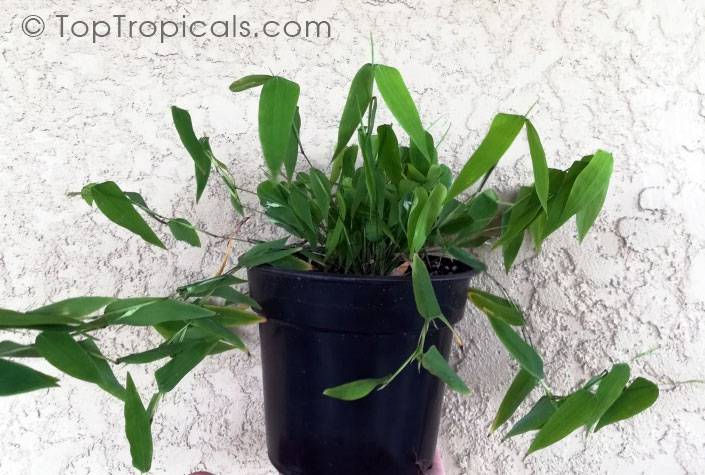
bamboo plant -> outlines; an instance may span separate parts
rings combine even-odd
[[[122,402],[133,465],[142,472],[150,470],[152,455],[151,423],[160,400],[208,355],[247,348],[232,328],[266,321],[251,310],[260,307],[240,286],[246,282],[235,275],[238,270],[264,264],[302,271],[349,274],[410,276],[423,329],[414,353],[400,357],[398,370],[326,389],[324,395],[345,400],[359,399],[392,383],[397,375],[412,363],[440,378],[453,390],[466,395],[471,391],[434,346],[425,346],[426,332],[439,325],[450,325],[440,310],[429,276],[443,272],[442,257],[485,272],[486,267],[474,253],[479,246],[500,249],[508,273],[528,233],[538,254],[544,240],[574,217],[579,241],[583,240],[603,207],[613,166],[613,155],[600,149],[575,161],[566,170],[549,168],[539,136],[528,115],[499,113],[493,118],[486,135],[456,176],[438,158],[443,137],[435,138],[425,126],[398,69],[372,62],[362,66],[351,82],[329,166],[322,169],[312,166],[300,141],[299,84],[275,75],[250,75],[231,83],[230,90],[237,94],[260,87],[258,120],[262,154],[269,173],[251,194],[256,194],[267,218],[284,232],[283,238],[266,242],[249,239],[254,245],[228,269],[224,267],[215,276],[181,286],[168,297],[151,296],[122,299],[107,297],[76,297],[24,312],[0,310],[0,330],[20,329],[35,335],[32,344],[0,341],[0,395],[10,395],[58,386],[58,379],[16,362],[16,358],[43,358],[63,374],[95,384]],[[535,431],[527,453],[543,449],[582,427],[586,434],[635,415],[652,405],[658,396],[658,386],[641,376],[631,380],[629,365],[619,363],[577,386],[575,392],[559,395],[551,389],[538,349],[531,342],[527,317],[503,290],[501,296],[472,287],[467,299],[486,316],[491,329],[519,367],[490,427],[492,432],[504,425],[535,389],[543,395],[506,433],[504,438]],[[148,221],[165,226],[175,239],[197,246],[213,235],[182,218],[165,217],[152,209],[138,192],[125,191],[112,181],[86,184],[77,194],[116,224],[129,230],[156,247],[167,249]],[[225,162],[217,158],[206,136],[196,136],[189,112],[173,106],[172,115],[176,132],[195,165],[196,198],[198,202],[214,171],[227,188],[234,214],[245,216],[236,181]],[[535,183],[520,187],[513,202],[502,202],[495,191],[484,187],[499,161],[522,131],[526,134]],[[165,339],[161,345],[111,361],[102,354],[93,335],[110,326],[150,326]],[[124,384],[118,381],[110,366],[142,364],[163,361],[154,374],[158,390],[145,406],[129,373]],[[382,101],[396,120],[396,124],[376,124],[376,110]],[[402,130],[409,141],[400,140]]]

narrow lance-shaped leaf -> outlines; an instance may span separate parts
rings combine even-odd
[[[35,346],[41,354],[48,362],[61,371],[75,378],[96,384],[100,384],[102,380],[93,360],[83,347],[78,343],[66,332],[44,332],[36,337]]]
[[[461,248],[453,246],[448,249],[448,253],[452,258],[457,260],[468,266],[473,269],[481,270],[483,271],[487,269],[486,265],[477,259],[467,251]]]
[[[465,395],[470,394],[470,390],[467,386],[457,374],[450,366],[438,350],[434,344],[424,353],[421,362],[424,368],[444,382],[452,389],[457,392]]]
[[[562,213],[562,219],[566,220],[590,204],[603,193],[609,182],[613,167],[613,158],[611,154],[601,150],[597,150],[585,168],[580,172],[572,186],[566,203]],[[587,229],[583,230],[586,234]]]
[[[622,363],[620,364],[615,364],[605,376],[601,378],[596,394],[598,400],[598,404],[595,410],[586,424],[586,434],[595,424],[620,396],[629,380],[630,374],[630,367],[626,364]]]
[[[301,248],[291,247],[286,247],[287,238],[283,238],[278,240],[258,244],[254,246],[248,251],[240,257],[238,262],[239,266],[248,268],[269,263],[276,260],[298,252]]]
[[[576,221],[578,233],[578,239],[581,243],[594,223],[604,204],[607,195],[609,182],[606,182],[600,194],[579,211],[576,213]]]
[[[424,216],[422,220],[421,218],[428,198],[428,192],[422,187],[417,187],[414,191],[414,195],[407,222],[407,240],[410,251],[414,249],[414,243],[417,232],[416,230],[420,222],[423,227],[426,221]]]
[[[368,107],[372,97],[373,79],[374,78],[371,64],[364,64],[358,71],[352,81],[339,126],[337,143],[332,159],[336,159],[345,148],[350,139],[360,124],[365,111]]]
[[[74,317],[70,317],[54,314],[41,314],[23,313],[5,309],[0,309],[0,328],[26,328],[44,325],[56,325],[79,324],[82,322]]]
[[[186,219],[180,218],[176,218],[168,221],[168,226],[174,237],[178,240],[183,241],[193,246],[198,247],[201,245],[199,237],[196,231],[190,223]]]
[[[200,343],[189,348],[175,355],[170,361],[155,372],[155,376],[160,393],[166,393],[172,390],[183,378],[187,374],[201,362],[217,344],[218,340],[205,340]]]
[[[176,354],[198,343],[197,341],[187,340],[186,341],[171,343],[166,343],[156,348],[118,358],[117,362],[121,364],[143,364],[153,362]]]
[[[105,391],[123,401],[125,397],[125,389],[117,380],[107,360],[102,354],[93,339],[86,339],[79,342],[79,344],[90,356],[98,372],[100,379],[98,385]]]
[[[401,179],[402,175],[402,168],[398,140],[393,130],[391,125],[380,125],[377,129],[378,139],[379,143],[378,148],[378,161],[380,166],[386,175],[393,184],[397,185]]]
[[[526,132],[529,145],[532,162],[535,185],[535,192],[545,212],[548,211],[549,173],[544,150],[537,132],[530,120],[526,118]]]
[[[521,404],[536,386],[539,381],[527,371],[522,368],[515,377],[505,395],[501,403],[489,433],[493,432],[508,420],[516,411]]]
[[[295,170],[298,156],[301,124],[301,120],[298,107],[297,105],[290,133],[289,140],[284,159],[284,164],[287,180],[291,180]]]
[[[264,159],[270,171],[272,177],[276,177],[283,163],[286,154],[299,96],[299,85],[280,77],[273,77],[264,83],[261,93],[259,104],[259,133]]]
[[[376,388],[385,384],[388,380],[389,376],[381,378],[373,378],[358,380],[324,390],[323,394],[330,397],[347,401],[350,401],[360,399],[366,396]]]
[[[208,137],[201,137],[200,142],[211,165],[227,187],[230,194],[230,202],[236,212],[242,216],[244,216],[244,210],[240,200],[234,178],[228,167],[214,156]]]
[[[489,316],[495,317],[500,319],[511,325],[518,326],[525,325],[525,320],[521,312],[516,304],[505,299],[475,288],[471,288],[468,292],[468,297],[475,306]]]
[[[580,389],[565,399],[563,403],[541,428],[528,449],[527,454],[540,450],[559,441],[581,426],[586,423],[597,405],[597,398],[590,392],[584,389]]]
[[[110,220],[116,224],[129,230],[138,235],[151,244],[166,249],[166,247],[136,210],[130,200],[120,188],[117,184],[111,181],[93,185],[92,193],[95,203],[102,213]]]
[[[543,379],[543,363],[541,358],[531,346],[527,344],[509,324],[498,318],[488,315],[488,318],[495,333],[503,345],[514,359],[528,372],[537,379]]]
[[[412,264],[412,282],[415,300],[418,312],[426,319],[429,320],[439,317],[442,313],[435,294],[428,271],[425,264],[417,254],[414,254]]]
[[[236,308],[210,305],[205,305],[206,308],[216,313],[215,319],[223,325],[229,327],[249,325],[262,323],[266,321],[266,318],[249,311]]]
[[[29,314],[34,314],[55,315],[63,317],[76,318],[81,318],[92,314],[101,308],[117,300],[111,297],[77,297],[56,302],[27,312]]]
[[[562,400],[551,400],[546,396],[542,396],[527,414],[518,421],[504,437],[502,440],[531,431],[540,429],[556,411],[562,402]]]
[[[647,409],[657,400],[659,393],[658,387],[652,382],[642,377],[638,377],[623,391],[619,397],[602,416],[595,427],[595,432],[606,426],[634,416]]]
[[[0,356],[4,356],[16,358],[37,357],[41,356],[33,345],[25,345],[14,342],[9,340],[0,341]]]
[[[267,81],[273,77],[270,75],[249,75],[232,82],[229,88],[231,92],[240,92],[256,87],[263,85]]]
[[[46,388],[54,387],[58,386],[57,379],[28,367],[17,363],[0,358],[0,396],[9,396]]]
[[[105,309],[111,323],[116,324],[140,326],[150,326],[169,321],[177,321],[204,318],[215,315],[213,312],[200,306],[175,300],[167,299],[159,299],[153,302],[137,300],[134,306],[128,306],[123,310],[117,310],[119,307],[113,304]]]
[[[144,406],[130,374],[128,372],[127,379],[126,396],[124,410],[125,426],[126,436],[129,443],[133,466],[144,473],[150,470],[151,466],[153,451],[153,444],[151,432],[151,423],[149,415]]]
[[[390,111],[424,156],[429,162],[433,161],[426,142],[426,133],[422,125],[417,108],[405,84],[399,71],[392,67],[381,65],[374,65],[374,77],[381,95]]]
[[[450,200],[464,191],[495,166],[511,145],[523,127],[525,120],[523,116],[499,113],[493,120],[486,136],[459,173],[450,189],[446,200]]]
[[[210,336],[224,341],[230,344],[248,354],[249,353],[246,347],[240,338],[225,326],[218,322],[215,318],[210,317],[192,321],[191,324],[195,327],[200,329]]]
[[[196,201],[199,201],[207,183],[209,177],[211,165],[209,160],[201,143],[198,139],[194,131],[191,117],[188,111],[172,106],[171,110],[174,125],[181,140],[184,146],[194,161],[196,182],[197,184],[197,196]]]

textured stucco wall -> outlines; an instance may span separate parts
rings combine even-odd
[[[528,437],[499,444],[499,436],[486,437],[489,422],[516,368],[491,334],[484,318],[471,310],[459,328],[468,346],[464,358],[454,351],[459,370],[474,392],[468,399],[448,394],[440,442],[450,474],[491,473],[617,473],[680,474],[705,472],[705,402],[702,385],[672,386],[669,382],[703,377],[705,361],[705,14],[702,1],[465,1],[461,0],[336,2],[219,1],[109,2],[3,0],[0,26],[0,284],[3,307],[22,309],[81,294],[129,296],[167,293],[178,284],[212,274],[223,257],[225,243],[205,238],[201,250],[167,239],[170,252],[162,252],[113,225],[81,201],[64,195],[90,181],[113,179],[125,188],[142,192],[150,204],[164,214],[183,216],[218,233],[229,233],[235,223],[222,186],[214,179],[197,207],[192,165],[170,124],[169,106],[174,103],[191,110],[197,130],[209,133],[218,156],[233,168],[242,187],[253,188],[262,175],[256,128],[256,94],[231,95],[226,88],[234,77],[271,70],[301,83],[302,135],[308,153],[320,166],[327,164],[348,83],[358,66],[369,59],[367,34],[374,31],[378,60],[398,66],[417,100],[426,125],[437,118],[452,124],[441,158],[457,170],[478,143],[494,112],[523,112],[539,97],[532,113],[552,166],[562,166],[600,146],[615,153],[613,184],[603,213],[581,247],[571,226],[550,238],[537,258],[526,245],[511,276],[504,276],[497,256],[484,255],[495,275],[508,285],[531,317],[552,385],[566,391],[609,365],[660,345],[662,351],[635,363],[635,370],[663,383],[662,399],[647,413],[588,439],[575,434],[554,448],[523,459]],[[220,474],[272,474],[265,449],[258,342],[254,330],[244,334],[253,356],[227,354],[210,358],[165,399],[155,421],[155,474],[178,474],[205,468]],[[131,474],[120,404],[92,386],[65,377],[61,388],[0,400],[0,474]],[[161,18],[219,19],[236,14],[257,23],[270,19],[327,19],[334,26],[332,39],[172,39],[161,45],[154,39],[60,39],[54,19],[41,38],[27,38],[19,27],[29,13],[47,17],[59,13],[90,20],[122,13],[139,20]],[[491,182],[505,193],[531,178],[526,143],[517,142]],[[147,330],[129,329],[105,333],[100,343],[112,357],[160,340]],[[256,216],[243,229],[250,236],[272,237],[276,231]],[[144,395],[154,388],[146,367],[131,368]]]

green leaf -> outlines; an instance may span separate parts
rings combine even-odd
[[[33,345],[25,345],[21,344],[11,341],[6,340],[4,341],[0,341],[0,356],[5,356],[18,358],[33,357],[39,357],[41,356]]]
[[[428,236],[430,233],[443,205],[443,201],[448,190],[442,184],[437,183],[433,188],[429,196],[425,201],[422,209],[418,216],[417,222],[413,229],[412,240],[409,251],[411,253],[419,251],[424,245]],[[418,188],[418,190],[423,190],[423,188]]]
[[[449,365],[434,344],[424,353],[421,362],[424,368],[444,382],[452,389],[457,392],[463,394],[468,395],[471,391],[453,369]]]
[[[97,384],[108,393],[122,400],[125,398],[125,389],[117,380],[108,362],[102,354],[93,340],[87,339],[77,342],[91,357],[101,379]]]
[[[152,230],[142,217],[135,209],[130,200],[115,182],[109,181],[93,186],[92,193],[95,203],[102,213],[110,220],[116,224],[129,230],[138,235],[151,244],[166,249],[165,245],[161,241]]]
[[[188,111],[172,106],[171,110],[173,122],[181,141],[194,162],[197,187],[197,196],[196,201],[199,201],[207,183],[210,174],[211,164],[209,159],[206,155],[202,144],[198,139],[194,131],[191,117]]]
[[[292,255],[289,255],[271,262],[270,265],[281,268],[285,269],[303,271],[310,271],[314,269],[313,265],[309,262],[305,260],[299,258]]]
[[[525,370],[520,369],[506,393],[501,403],[489,433],[493,432],[508,420],[516,411],[521,404],[536,386],[539,381]]]
[[[331,186],[325,174],[316,168],[310,168],[310,187],[316,204],[321,212],[323,223],[327,224],[331,198],[330,193]]]
[[[284,164],[287,180],[291,181],[296,165],[298,156],[301,124],[301,120],[298,107],[297,107],[292,124],[292,128],[290,134],[287,148],[284,159]]]
[[[277,240],[258,244],[254,246],[240,257],[238,263],[240,267],[255,267],[259,265],[265,264],[300,251],[300,248],[292,247],[293,248],[286,247],[286,242],[288,238],[283,238]]]
[[[90,315],[105,306],[117,300],[111,297],[77,297],[60,301],[26,312],[31,315],[41,314],[46,315],[53,315],[70,318],[78,319]]]
[[[503,440],[534,430],[538,430],[545,425],[545,424],[561,405],[563,401],[553,401],[546,396],[542,396],[527,414],[516,423],[508,433],[504,436]]]
[[[453,258],[459,261],[473,269],[481,270],[483,271],[487,269],[486,265],[478,260],[468,252],[465,250],[456,246],[453,246],[448,249],[448,254]]]
[[[4,309],[0,309],[0,328],[24,328],[33,327],[41,325],[55,325],[76,324],[81,323],[79,319],[55,314],[43,314],[22,313]]]
[[[226,165],[215,157],[210,146],[209,138],[203,137],[199,140],[209,161],[211,166],[214,168],[228,189],[230,196],[230,200],[231,204],[237,213],[244,216],[244,211],[237,190],[234,177]]]
[[[443,315],[438,302],[431,281],[428,271],[425,264],[417,254],[414,254],[412,264],[412,282],[415,300],[418,312],[428,321]]]
[[[377,128],[378,140],[378,163],[386,175],[393,184],[397,185],[402,177],[402,168],[398,140],[393,130],[391,125],[381,125]]]
[[[137,469],[144,473],[150,470],[151,466],[153,451],[153,444],[151,432],[151,424],[150,417],[144,406],[130,374],[128,372],[127,377],[127,386],[124,410],[126,436],[129,443],[133,466]]]
[[[340,242],[340,239],[342,235],[344,224],[342,220],[339,217],[332,232],[327,233],[325,260],[329,259],[332,254]]]
[[[532,442],[527,452],[527,455],[542,449],[559,441],[564,438],[576,429],[586,423],[597,406],[597,398],[590,391],[581,389],[568,396],[557,410],[542,427]]]
[[[93,203],[92,188],[95,184],[96,183],[89,183],[82,188],[80,194],[81,198],[91,207]]]
[[[23,365],[0,358],[0,396],[9,396],[46,388],[57,387],[58,379],[45,374]]]
[[[524,317],[520,310],[516,304],[505,299],[475,288],[471,288],[468,292],[468,297],[477,308],[490,317],[495,317],[500,319],[511,325],[518,326],[522,326],[526,324]]]
[[[263,84],[273,77],[270,75],[248,75],[237,80],[232,83],[229,87],[231,92],[240,92],[263,85]]]
[[[210,317],[192,321],[191,325],[204,331],[208,335],[226,342],[241,350],[246,353],[249,353],[245,345],[238,335],[234,334],[230,329],[220,323],[217,319]]]
[[[600,381],[596,394],[598,400],[598,404],[595,410],[586,424],[586,433],[589,433],[590,430],[621,395],[630,378],[630,370],[629,365],[622,363],[613,365],[610,371]]]
[[[200,306],[184,302],[167,299],[159,299],[151,302],[138,300],[134,305],[122,310],[115,310],[119,307],[113,307],[109,306],[105,311],[111,313],[109,320],[113,324],[140,326],[151,326],[170,321],[178,321],[205,318],[214,315],[214,313]]]
[[[537,132],[530,120],[525,119],[527,138],[529,145],[533,168],[535,192],[545,212],[548,211],[549,175],[547,163],[544,150]]]
[[[83,347],[78,343],[66,332],[43,332],[37,336],[35,343],[36,348],[44,358],[52,365],[61,371],[75,378],[96,384],[101,384],[102,379],[95,364],[93,359]]]
[[[487,134],[479,146],[466,163],[456,178],[448,193],[447,200],[455,197],[464,191],[495,166],[511,145],[523,127],[525,118],[519,115],[512,115],[500,113],[496,115],[491,124]]]
[[[525,342],[511,326],[503,320],[493,316],[487,315],[493,329],[500,341],[514,359],[528,372],[537,379],[543,379],[543,361],[533,348]]]
[[[175,355],[170,361],[155,372],[155,376],[160,393],[166,393],[172,390],[181,380],[185,376],[202,361],[217,344],[218,340],[210,340],[203,341]]]
[[[504,263],[505,272],[509,273],[510,270],[522,246],[524,237],[524,231],[522,230],[512,238],[504,239],[502,246],[503,263]],[[513,210],[507,210],[502,216],[502,227],[503,233],[506,237]],[[500,239],[492,248],[496,247],[503,239]]]
[[[503,219],[503,230],[501,239],[493,246],[495,248],[513,240],[519,235],[523,236],[524,232],[534,220],[541,211],[541,205],[535,192],[533,187],[521,187],[517,195],[514,205],[504,213],[503,217],[508,216],[507,220],[505,224]]]
[[[581,243],[594,223],[604,204],[608,190],[608,182],[599,195],[590,202],[576,214],[576,219],[579,243]]]
[[[264,158],[272,177],[276,177],[283,163],[286,154],[299,96],[299,85],[280,77],[273,77],[264,83],[259,100],[259,134]]]
[[[425,205],[428,200],[428,192],[422,187],[417,187],[414,191],[414,195],[407,222],[407,236],[408,246],[410,250],[414,249],[414,246],[417,234],[417,228],[420,222],[422,227],[425,226],[426,220],[423,214],[424,209],[427,209]],[[419,235],[426,233],[423,230],[418,232]]]
[[[385,384],[389,379],[389,375],[381,378],[371,378],[358,380],[324,390],[323,394],[330,397],[347,401],[350,401],[360,399],[368,395],[376,388]]]
[[[199,237],[192,225],[185,219],[181,218],[176,218],[168,221],[168,226],[174,237],[178,240],[183,241],[195,247],[200,247],[201,245]]]
[[[392,114],[409,136],[412,142],[414,142],[425,158],[431,163],[432,160],[426,141],[426,133],[423,128],[417,108],[405,84],[399,71],[395,68],[382,65],[374,65],[374,77],[381,95]]]
[[[613,167],[613,159],[612,155],[599,149],[581,172],[580,172],[572,186],[562,214],[562,219],[566,220],[589,205],[603,194],[608,185]],[[583,229],[583,237],[587,229]]]
[[[267,319],[252,312],[236,308],[210,305],[205,305],[206,308],[216,313],[216,320],[226,327],[242,326],[263,323]]]
[[[656,401],[659,395],[659,389],[654,383],[642,377],[638,377],[624,390],[616,401],[605,412],[599,420],[595,428],[595,432],[606,426],[634,416],[647,409]]]
[[[125,356],[117,359],[117,362],[121,364],[143,364],[153,362],[168,357],[172,356],[198,343],[196,342],[197,341],[187,340],[186,341],[171,343],[165,343],[158,347],[146,351]]]
[[[333,156],[334,160],[344,149],[357,128],[361,124],[362,118],[372,99],[373,77],[372,64],[366,64],[361,67],[353,78],[340,122],[338,132],[338,139]]]
[[[227,304],[246,305],[253,308],[260,308],[258,303],[248,295],[236,290],[231,287],[219,287],[212,292],[211,296],[224,299]]]
[[[178,288],[177,291],[184,297],[195,297],[208,296],[212,294],[212,292],[221,287],[228,287],[234,285],[245,283],[246,281],[238,278],[230,274],[224,274],[222,275],[185,285]]]

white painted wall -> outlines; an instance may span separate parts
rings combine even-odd
[[[471,310],[459,328],[469,348],[458,368],[475,393],[468,398],[448,395],[440,442],[450,474],[503,473],[617,473],[680,474],[705,472],[705,402],[702,385],[670,386],[669,382],[703,377],[705,359],[705,12],[701,1],[531,1],[489,2],[456,0],[340,2],[329,1],[150,2],[3,0],[0,24],[0,276],[2,307],[26,309],[57,299],[84,294],[128,296],[166,294],[180,283],[212,274],[223,257],[224,243],[206,239],[200,250],[166,239],[171,252],[159,251],[113,225],[78,199],[64,196],[88,182],[113,179],[127,189],[139,191],[161,212],[185,217],[218,233],[229,233],[235,222],[222,187],[214,179],[197,207],[192,166],[170,124],[169,106],[174,103],[191,110],[198,130],[210,133],[216,154],[234,169],[241,185],[252,189],[262,177],[256,129],[256,95],[231,96],[226,87],[234,78],[271,69],[302,84],[303,136],[309,156],[321,166],[328,162],[348,84],[358,66],[369,59],[367,34],[375,33],[378,60],[399,67],[418,102],[425,124],[439,118],[452,124],[441,158],[457,170],[479,141],[497,111],[524,112],[537,97],[541,100],[532,113],[552,166],[562,167],[599,147],[613,151],[616,161],[612,188],[603,214],[581,247],[570,228],[550,238],[539,258],[526,246],[512,275],[504,277],[497,256],[487,257],[492,271],[508,284],[531,317],[552,385],[566,391],[611,364],[660,345],[661,351],[636,363],[635,370],[665,384],[661,399],[649,412],[585,440],[576,434],[550,450],[523,459],[527,437],[500,444],[499,436],[486,437],[488,426],[515,368],[489,331],[485,319]],[[258,343],[253,330],[244,334],[253,354],[249,359],[233,353],[211,358],[166,398],[155,422],[154,474],[179,474],[206,468],[220,474],[272,474],[265,452]],[[61,388],[0,400],[0,473],[54,474],[131,473],[119,403],[89,385],[64,378]],[[20,30],[22,19],[33,13],[48,19],[59,12],[90,21],[123,13],[134,19],[220,19],[236,14],[251,21],[327,19],[334,29],[331,39],[171,39],[161,46],[156,39],[60,39],[54,18],[40,38],[27,38]],[[517,143],[491,182],[506,193],[531,179],[526,143]],[[159,342],[152,332],[129,330],[108,332],[99,343],[113,357]],[[243,231],[254,237],[272,236],[273,230],[255,216]],[[131,368],[143,393],[154,388],[147,367]]]

